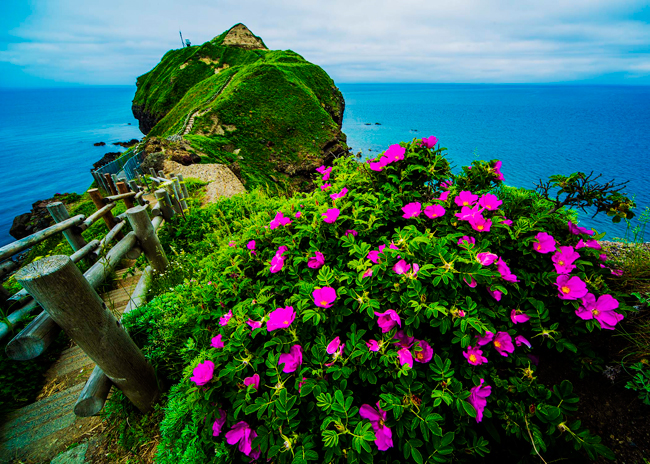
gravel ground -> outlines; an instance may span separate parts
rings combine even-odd
[[[217,201],[221,197],[230,197],[237,194],[246,192],[245,188],[229,168],[221,164],[196,164],[185,166],[167,159],[164,163],[164,169],[165,173],[173,173],[180,174],[185,178],[196,178],[208,182],[206,189],[205,203],[212,203]]]

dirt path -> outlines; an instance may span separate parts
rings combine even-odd
[[[185,166],[167,159],[164,163],[164,169],[165,173],[175,173],[180,174],[185,178],[196,178],[204,181],[209,182],[206,189],[205,203],[214,203],[221,197],[230,197],[237,194],[246,192],[245,188],[239,180],[226,165],[218,164],[196,164]]]

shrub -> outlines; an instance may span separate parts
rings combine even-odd
[[[448,462],[483,457],[506,437],[499,458],[509,463],[508,453],[551,454],[566,444],[593,457],[613,454],[573,418],[579,401],[569,380],[546,386],[537,379],[538,363],[558,352],[570,362],[591,351],[589,332],[615,326],[629,308],[612,297],[606,283],[611,271],[602,265],[592,231],[573,225],[574,215],[562,208],[554,212],[540,195],[501,186],[500,161],[477,162],[455,177],[443,152],[431,139],[392,146],[380,159],[361,164],[350,157],[337,159],[331,168],[320,167],[317,192],[269,200],[259,193],[222,202],[216,207],[196,214],[205,240],[194,248],[202,258],[191,278],[175,288],[174,295],[154,299],[155,317],[144,308],[129,315],[130,332],[147,336],[159,364],[186,365],[174,386],[161,428],[160,462],[247,462],[260,456],[275,462]]]

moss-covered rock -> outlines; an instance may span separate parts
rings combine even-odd
[[[345,135],[341,132],[344,104],[343,96],[326,72],[292,51],[271,51],[241,23],[229,30],[202,45],[169,51],[152,71],[138,78],[133,110],[143,132],[161,139],[171,138],[170,144],[179,143],[190,152],[201,157],[203,162],[222,163],[232,166],[247,188],[259,185],[271,185],[278,190],[310,189],[310,177],[316,167],[347,151]]]

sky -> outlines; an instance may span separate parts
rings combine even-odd
[[[467,83],[580,83],[650,85],[650,3],[646,0],[336,0],[303,1],[243,0],[18,0],[4,1],[0,7],[0,87],[42,87],[66,85],[133,85],[137,77],[154,67],[167,50],[180,47],[179,28],[193,44],[201,44],[240,22],[245,24],[272,49],[291,49],[324,68],[337,83],[392,83],[396,82]]]

